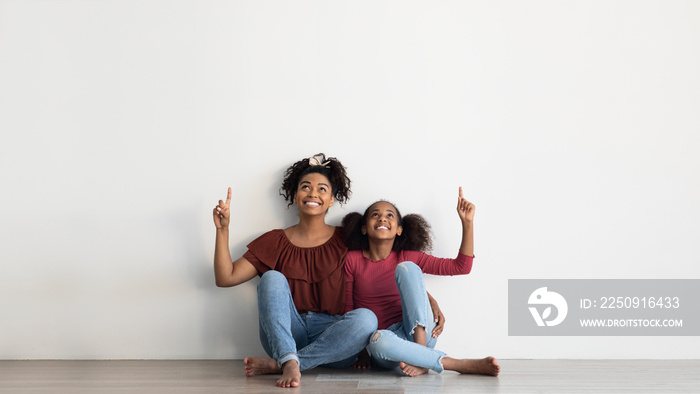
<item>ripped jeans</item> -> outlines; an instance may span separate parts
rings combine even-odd
[[[427,368],[439,373],[444,370],[440,361],[446,354],[435,349],[437,338],[432,338],[432,331],[435,326],[434,318],[426,292],[422,271],[414,262],[407,261],[399,264],[395,271],[395,280],[401,297],[403,320],[392,325],[387,329],[379,330],[372,335],[368,348],[372,359],[378,366],[389,369],[396,368],[401,361],[415,366]],[[426,333],[427,345],[423,346],[413,342],[413,331],[417,325],[424,326]]]

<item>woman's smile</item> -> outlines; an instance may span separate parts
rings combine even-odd
[[[300,211],[306,211],[314,215],[318,213],[317,209],[322,209],[322,213],[332,206],[334,201],[329,181],[327,177],[318,173],[310,173],[302,178],[297,189],[295,200]]]

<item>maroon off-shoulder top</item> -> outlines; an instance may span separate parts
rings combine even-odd
[[[298,247],[291,242],[282,229],[272,230],[262,235],[247,245],[248,251],[242,256],[254,265],[261,275],[269,270],[275,270],[284,274],[288,281],[294,303],[299,313],[314,312],[328,313],[332,315],[343,314],[344,310],[345,283],[343,265],[347,250],[344,242],[341,227],[336,227],[335,232],[331,238],[323,244],[315,247]]]

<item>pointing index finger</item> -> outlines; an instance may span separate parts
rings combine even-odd
[[[463,197],[463,191],[461,185],[459,188],[459,198],[462,199]]]
[[[228,189],[226,203],[227,205],[230,204],[232,194],[232,190],[230,186]]]

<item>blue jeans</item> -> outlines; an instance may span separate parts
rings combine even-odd
[[[403,320],[392,325],[387,329],[377,331],[372,336],[368,348],[374,362],[381,367],[391,369],[397,367],[401,361],[412,365],[431,369],[439,373],[444,370],[440,361],[446,354],[434,348],[438,338],[433,338],[431,334],[435,324],[432,312],[426,292],[422,271],[414,262],[407,261],[399,264],[395,271],[395,280],[401,297]],[[424,327],[426,332],[427,345],[423,346],[413,342],[413,332],[417,325]]]
[[[299,314],[294,304],[286,277],[278,271],[269,270],[263,275],[257,287],[261,343],[267,354],[281,366],[289,360],[297,360],[301,371],[316,367],[320,365],[340,368],[351,366],[359,352],[367,345],[370,336],[377,328],[377,319],[373,312],[363,308],[357,309],[342,315],[333,315],[310,312]]]

